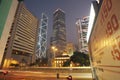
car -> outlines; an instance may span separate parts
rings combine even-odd
[[[4,74],[4,75],[8,74],[8,71],[6,70],[0,70],[0,74]]]
[[[72,76],[70,74],[67,78],[67,80],[72,80]]]

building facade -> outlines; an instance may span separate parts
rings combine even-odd
[[[66,31],[65,18],[65,14],[63,10],[59,9],[58,9],[54,12],[53,17],[53,32],[51,40],[51,46],[55,46],[58,50],[58,53],[57,51],[56,56],[58,56],[62,55],[63,52],[66,46]]]
[[[82,47],[81,48],[82,43],[82,39],[81,41],[82,35],[81,22],[79,18],[76,22],[77,34],[77,39],[78,37],[77,41],[78,39],[77,43],[78,42],[77,50],[80,51],[80,50]]]
[[[10,33],[9,35],[10,29],[14,20],[14,16],[17,8],[18,2],[17,0],[0,0],[0,23],[1,21],[0,26],[0,65],[1,67],[3,63],[2,62],[4,55],[4,53],[7,41],[8,37],[10,37]]]
[[[84,52],[88,52],[87,38],[87,33],[88,27],[89,17],[87,16],[82,19],[78,19],[76,23],[76,25],[78,32],[77,30],[78,38],[78,50]]]
[[[11,28],[9,32],[9,36],[7,42],[4,54],[3,65],[3,67],[8,67],[12,64],[19,64],[23,66],[24,65],[30,64],[32,61],[35,55],[36,39],[37,36],[36,36],[38,28],[38,20],[25,6],[23,2],[24,1],[20,1],[17,8],[13,23],[12,24]]]

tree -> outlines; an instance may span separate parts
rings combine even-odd
[[[75,64],[79,64],[79,66],[89,66],[90,64],[89,58],[88,54],[86,54],[83,52],[81,52],[75,51],[73,55],[70,57],[70,61],[71,61]]]
[[[47,65],[48,61],[48,58],[40,58],[36,59],[36,65],[40,66],[44,66]]]
[[[70,60],[67,60],[67,61],[63,63],[63,67],[67,67],[70,66]]]

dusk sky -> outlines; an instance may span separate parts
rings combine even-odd
[[[24,0],[24,2],[29,11],[31,11],[33,14],[34,15],[39,19],[41,18],[41,14],[44,13],[47,15],[49,20],[47,21],[49,21],[48,28],[48,44],[50,39],[50,38],[52,34],[53,20],[53,13],[57,8],[61,8],[65,13],[66,25],[66,31],[67,35],[66,35],[68,43],[69,42],[74,42],[72,43],[77,44],[77,40],[76,42],[77,37],[76,32],[77,34],[76,30],[77,32],[76,28],[75,23],[77,19],[78,18],[82,19],[85,16],[89,16],[90,12],[90,8],[91,2],[92,1],[94,0]]]

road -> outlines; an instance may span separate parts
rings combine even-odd
[[[92,74],[91,73],[59,73],[59,79],[57,79],[57,74],[55,71],[54,73],[48,72],[42,72],[28,71],[8,71],[10,72],[6,75],[4,75],[0,74],[0,80],[67,80],[66,77],[70,74],[72,75],[73,79],[74,80],[92,80]]]

